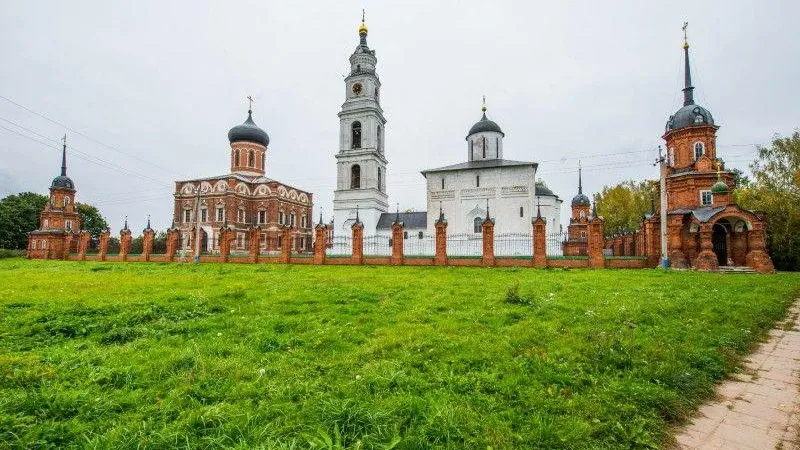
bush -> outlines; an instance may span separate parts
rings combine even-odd
[[[24,257],[26,254],[26,250],[1,249],[0,250],[0,259],[20,257]]]

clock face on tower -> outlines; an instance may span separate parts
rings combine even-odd
[[[362,91],[363,87],[362,87],[361,83],[354,83],[352,87],[352,92],[357,95],[359,95]]]

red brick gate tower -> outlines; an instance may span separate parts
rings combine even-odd
[[[571,215],[568,227],[568,234],[567,238],[562,244],[564,256],[586,256],[588,253],[587,247],[590,216],[590,199],[582,191],[582,170],[579,162],[579,173],[578,194],[571,200]]]
[[[40,216],[40,224],[38,229],[29,233],[28,250],[28,258],[35,259],[63,259],[71,252],[77,252],[79,243],[80,217],[75,208],[74,200],[76,192],[73,181],[66,175],[66,135],[63,140],[61,173],[53,181],[50,188],[50,198]]]
[[[667,198],[667,250],[672,266],[679,268],[693,267],[705,270],[716,270],[721,266],[750,266],[758,271],[769,272],[774,270],[770,259],[764,252],[759,238],[764,226],[764,215],[753,211],[744,210],[734,203],[730,191],[733,187],[734,174],[726,169],[722,160],[717,157],[716,146],[716,132],[718,128],[709,110],[697,104],[694,99],[689,56],[689,43],[685,40],[683,47],[684,52],[685,72],[684,102],[681,108],[669,117],[662,138],[666,141],[667,153],[666,188]],[[647,251],[649,255],[658,255],[657,239],[649,243]],[[746,258],[751,252],[759,257]]]

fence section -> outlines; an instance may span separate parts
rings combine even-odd
[[[494,250],[496,256],[507,256],[505,257],[522,256],[531,257],[533,253],[532,242],[532,234],[528,233],[499,233],[494,238]]]
[[[435,236],[424,232],[419,232],[416,234],[409,234],[407,238],[404,239],[404,256],[434,256],[435,252]]]
[[[392,251],[391,238],[390,236],[382,235],[371,235],[363,237],[364,241],[363,252],[364,256],[390,256]]]
[[[352,256],[352,236],[334,235],[331,239],[329,245],[326,250],[326,255],[331,256]]]
[[[447,256],[482,256],[483,246],[483,241],[482,234],[466,233],[447,235]]]
[[[567,232],[559,232],[557,233],[551,233],[547,234],[546,239],[546,252],[548,256],[563,256],[563,245],[566,241],[568,237]]]

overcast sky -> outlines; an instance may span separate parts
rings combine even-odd
[[[45,193],[60,169],[59,140],[66,131],[70,148],[68,173],[76,184],[78,201],[96,204],[117,233],[126,214],[134,231],[144,228],[147,213],[152,215],[154,228],[165,229],[171,221],[174,181],[229,172],[228,129],[246,119],[246,95],[255,97],[254,121],[270,134],[266,176],[314,193],[315,213],[331,217],[339,123],[337,115],[345,96],[343,77],[349,70],[348,58],[357,44],[361,8],[367,8],[368,44],[376,51],[386,125],[387,185],[391,207],[426,209],[423,169],[465,161],[465,133],[480,117],[481,95],[487,95],[488,115],[505,131],[505,158],[540,162],[539,175],[566,203],[576,193],[578,157],[584,164],[584,187],[588,194],[625,179],[657,178],[653,163],[667,117],[682,105],[682,22],[688,21],[696,100],[711,111],[718,126],[718,155],[743,170],[755,154],[754,144],[767,144],[775,133],[787,135],[800,126],[800,36],[797,30],[800,1],[743,2],[507,2],[491,1],[314,2],[0,1],[0,40],[3,44],[0,95],[0,195],[26,191]]]

